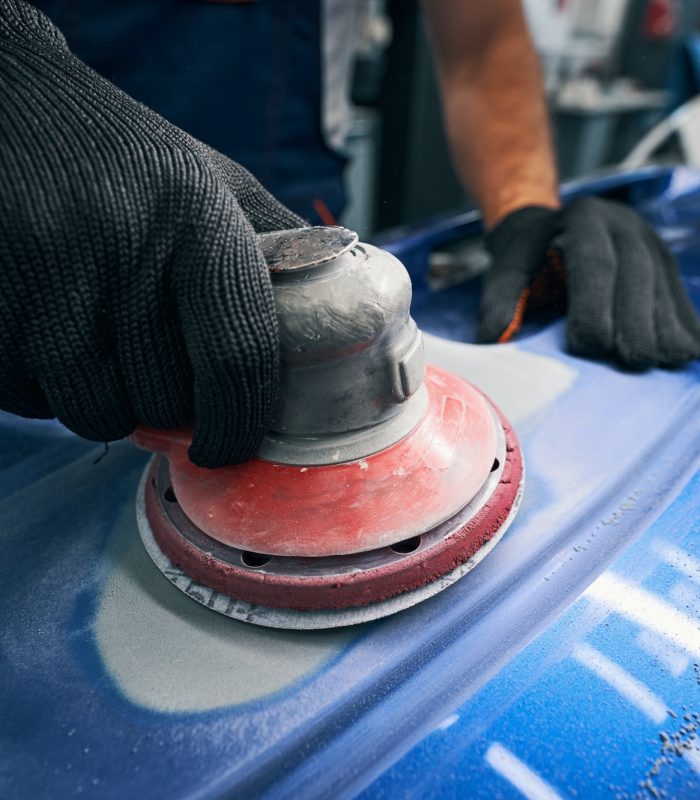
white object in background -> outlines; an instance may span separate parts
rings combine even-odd
[[[522,0],[532,38],[541,59],[546,93],[551,94],[556,90],[560,77],[562,56],[569,48],[574,17],[572,10],[576,3],[572,2],[562,6],[555,0]]]
[[[598,66],[611,60],[623,27],[629,0],[537,0],[523,0],[531,34],[542,63],[547,94],[555,93],[562,80],[583,75],[592,66]]]
[[[577,0],[574,4],[576,20],[574,31],[576,35],[593,36],[608,39],[615,39],[620,33],[624,17],[628,4],[628,0]]]
[[[633,169],[642,166],[652,160],[655,152],[673,136],[677,136],[683,159],[684,164],[695,167],[700,166],[700,97],[695,97],[679,108],[649,131],[631,151],[621,164],[622,168]]]
[[[560,53],[566,49],[572,26],[575,21],[575,14],[571,12],[576,8],[576,2],[570,2],[562,6],[555,0],[523,0],[523,5],[527,18],[532,38],[538,51],[542,53]]]

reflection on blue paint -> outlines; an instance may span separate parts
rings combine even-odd
[[[528,790],[528,773],[565,796],[594,797],[655,797],[692,798],[700,793],[700,675],[697,668],[700,607],[679,605],[668,595],[679,580],[700,581],[700,517],[698,513],[700,474],[633,546],[624,552],[559,620],[529,646],[475,696],[454,711],[459,723],[424,739],[367,790],[365,797],[426,797],[493,797],[548,796]],[[689,657],[680,672],[637,643],[641,631],[671,642],[676,653],[685,650]],[[493,768],[493,745],[517,756],[517,762],[497,751],[507,783],[496,784],[480,765],[484,759]],[[442,777],[439,789],[429,785],[430,765],[441,764]],[[518,778],[518,762],[523,764],[525,778]],[[669,536],[676,537],[669,549]]]

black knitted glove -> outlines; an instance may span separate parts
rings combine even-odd
[[[560,211],[530,206],[508,215],[486,238],[494,262],[484,281],[478,337],[480,342],[508,341],[520,326],[526,307],[562,303],[567,305],[567,340],[572,353],[587,357],[614,359],[628,368],[643,369],[656,366],[675,367],[700,357],[700,322],[679,277],[674,258],[657,234],[641,217],[624,205],[596,198],[575,199]]]
[[[274,199],[242,167],[183,133],[94,73],[69,52],[60,32],[39,12],[21,0],[0,0],[0,408],[28,417],[58,417],[67,427],[90,440],[113,440],[131,433],[137,423],[165,429],[195,423],[190,457],[196,464],[213,467],[245,460],[255,452],[273,411],[278,379],[278,330],[268,274],[254,232],[296,227],[304,222]]]

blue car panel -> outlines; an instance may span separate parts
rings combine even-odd
[[[273,631],[237,623],[192,602],[158,573],[140,544],[134,514],[136,488],[148,457],[125,441],[105,448],[74,437],[57,424],[0,415],[0,618],[0,797],[407,797],[700,797],[700,752],[698,745],[700,634],[700,367],[633,374],[566,354],[563,321],[529,328],[515,344],[486,347],[472,345],[479,280],[432,292],[424,275],[433,248],[479,232],[475,216],[466,214],[386,237],[383,243],[402,258],[414,280],[414,315],[425,332],[429,358],[464,375],[489,393],[516,425],[528,471],[522,509],[509,532],[484,562],[449,589],[414,608],[367,625],[324,632]],[[694,304],[700,308],[700,174],[683,169],[651,169],[568,186],[569,194],[595,193],[629,202],[649,218],[675,250]]]

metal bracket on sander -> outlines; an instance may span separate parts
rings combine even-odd
[[[262,235],[260,244],[271,271],[281,334],[282,396],[273,425],[255,459],[240,466],[211,471],[195,467],[187,458],[188,432],[136,431],[135,443],[158,452],[144,474],[137,500],[137,519],[142,540],[155,565],[180,591],[221,614],[263,626],[298,629],[331,628],[368,621],[403,610],[443,590],[472,569],[501,539],[519,507],[524,475],[522,455],[512,428],[502,414],[468,382],[434,367],[425,368],[421,336],[409,314],[410,281],[401,263],[387,253],[357,242],[356,235],[344,229],[313,228]]]

